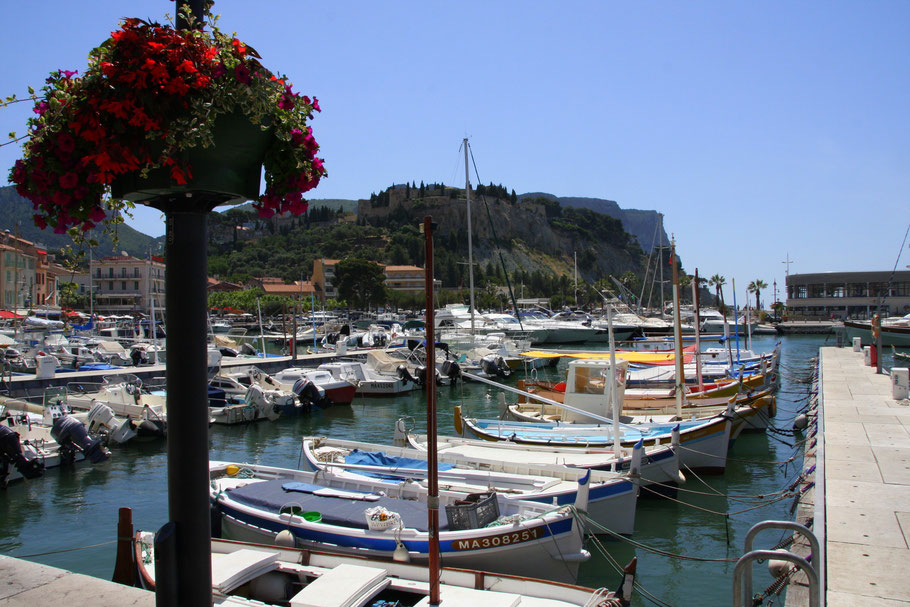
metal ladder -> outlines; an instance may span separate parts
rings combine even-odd
[[[746,605],[750,605],[753,597],[752,562],[758,559],[770,559],[785,560],[797,565],[801,570],[805,571],[809,581],[809,607],[818,607],[822,604],[820,580],[816,568],[805,559],[790,552],[780,552],[772,550],[752,550],[754,539],[759,532],[766,529],[787,529],[800,533],[810,542],[811,554],[814,558],[821,558],[820,545],[815,535],[807,528],[801,524],[789,521],[778,521],[770,520],[758,523],[749,530],[745,538],[744,547],[745,553],[736,563],[733,575],[733,607],[742,607]]]

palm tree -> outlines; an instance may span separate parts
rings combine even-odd
[[[716,301],[720,301],[720,310],[723,315],[726,314],[723,296],[722,288],[726,283],[725,278],[719,274],[715,274],[708,280],[708,284],[715,287]]]
[[[749,283],[747,289],[750,293],[754,292],[756,297],[756,310],[759,311],[761,310],[760,303],[760,291],[768,286],[762,279],[757,279]]]

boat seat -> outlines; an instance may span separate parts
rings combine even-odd
[[[440,602],[448,607],[473,607],[480,605],[487,607],[517,607],[523,599],[520,594],[479,590],[442,584],[440,588]],[[430,596],[426,596],[414,607],[429,607]]]
[[[232,591],[250,580],[278,567],[279,552],[248,549],[242,549],[234,552],[224,554],[218,553],[212,553],[212,585],[214,590],[226,594]]]
[[[380,590],[389,583],[386,569],[357,565],[341,564],[328,571],[317,579],[310,583],[290,599],[290,607],[349,607],[357,603],[364,593],[372,589],[374,593]]]

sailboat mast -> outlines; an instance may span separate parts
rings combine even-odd
[[[468,259],[469,281],[471,330],[471,334],[474,335],[475,323],[474,284],[473,269],[472,232],[470,189],[468,150],[468,140],[466,137],[463,142],[465,161],[465,183],[467,222],[468,248]]]
[[[608,331],[611,367],[610,370],[611,376],[609,379],[609,396],[611,405],[613,434],[614,440],[613,444],[615,457],[619,460],[622,456],[621,441],[621,433],[619,423],[622,407],[617,396],[616,350],[615,345],[613,325],[613,310],[611,305],[607,309]]]
[[[428,473],[428,496],[427,500],[429,540],[429,577],[430,587],[429,604],[436,607],[441,603],[440,592],[439,502],[437,450],[436,385],[434,380],[435,374],[435,341],[433,275],[433,244],[432,237],[433,225],[431,216],[425,216],[422,226],[425,238],[425,292],[426,304],[425,308],[426,342],[426,364],[428,381],[426,382],[427,406],[427,451]]]
[[[676,373],[675,389],[676,403],[676,417],[682,418],[682,407],[684,395],[685,381],[684,368],[682,350],[681,319],[679,304],[679,295],[678,266],[675,253],[675,240],[671,240],[671,255],[670,260],[672,267],[672,291],[674,310],[675,365]]]
[[[660,229],[659,233],[660,253],[658,259],[660,270],[660,292],[661,310],[660,315],[661,319],[665,319],[664,283],[663,262],[663,251],[664,249],[662,240],[663,230],[662,220],[663,218],[662,214],[659,214]]]
[[[692,284],[693,294],[693,302],[695,313],[695,352],[696,374],[698,383],[699,391],[703,392],[703,381],[701,364],[700,345],[700,329],[698,321],[700,306],[699,292],[698,294],[699,282],[698,270],[696,267],[694,279]]]

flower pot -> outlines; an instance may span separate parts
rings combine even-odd
[[[252,123],[240,112],[220,116],[215,122],[213,135],[214,145],[207,148],[199,147],[181,151],[181,160],[189,165],[191,176],[184,185],[179,184],[172,178],[170,169],[166,167],[150,171],[147,178],[142,178],[139,173],[121,175],[110,185],[113,197],[137,203],[153,204],[157,200],[183,194],[204,194],[209,199],[217,200],[217,204],[236,204],[259,198],[262,165],[265,154],[273,138],[270,130],[263,131],[260,126]]]

